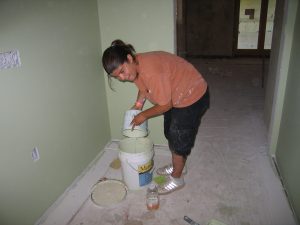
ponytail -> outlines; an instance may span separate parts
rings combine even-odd
[[[134,47],[130,44],[125,44],[122,40],[118,39],[114,40],[111,44],[111,47],[116,46],[123,46],[121,47],[126,48],[132,52],[136,52],[135,51]]]

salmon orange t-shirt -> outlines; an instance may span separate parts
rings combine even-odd
[[[185,60],[173,54],[161,51],[154,52],[150,52],[137,54],[136,57],[138,64],[138,75],[134,82],[138,88],[152,104],[165,105],[171,101],[174,108],[186,107],[194,103],[202,97],[206,91],[207,87],[207,83],[199,72],[194,67],[194,66]]]

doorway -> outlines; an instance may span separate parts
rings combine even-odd
[[[194,0],[176,0],[176,37],[177,55],[185,57],[224,57],[247,56],[269,56],[271,47],[276,0],[204,0],[200,1]]]
[[[234,54],[238,55],[269,56],[271,47],[273,30],[274,19],[276,0],[237,0],[236,3],[235,29],[234,36],[235,34]]]

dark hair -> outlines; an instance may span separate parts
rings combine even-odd
[[[123,63],[128,61],[127,56],[128,54],[131,55],[135,62],[135,51],[134,47],[130,44],[126,44],[121,40],[117,39],[112,42],[110,47],[107,48],[104,52],[102,58],[102,64],[104,68],[108,75],[109,75],[117,68]]]

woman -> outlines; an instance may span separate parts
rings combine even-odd
[[[102,63],[104,68],[108,74],[109,78],[113,77],[121,81],[127,81],[134,82],[139,89],[136,102],[133,108],[142,110],[145,100],[149,100],[154,106],[143,111],[134,117],[131,123],[133,127],[139,125],[148,119],[163,114],[164,116],[164,133],[169,145],[172,155],[172,164],[159,168],[156,173],[167,177],[166,182],[158,187],[159,194],[167,194],[179,189],[185,185],[183,176],[186,160],[192,149],[200,123],[201,118],[209,106],[209,95],[207,83],[199,72],[189,63],[183,59],[173,54],[161,51],[141,53],[136,54],[132,45],[126,44],[120,40],[116,40],[103,52]]]

